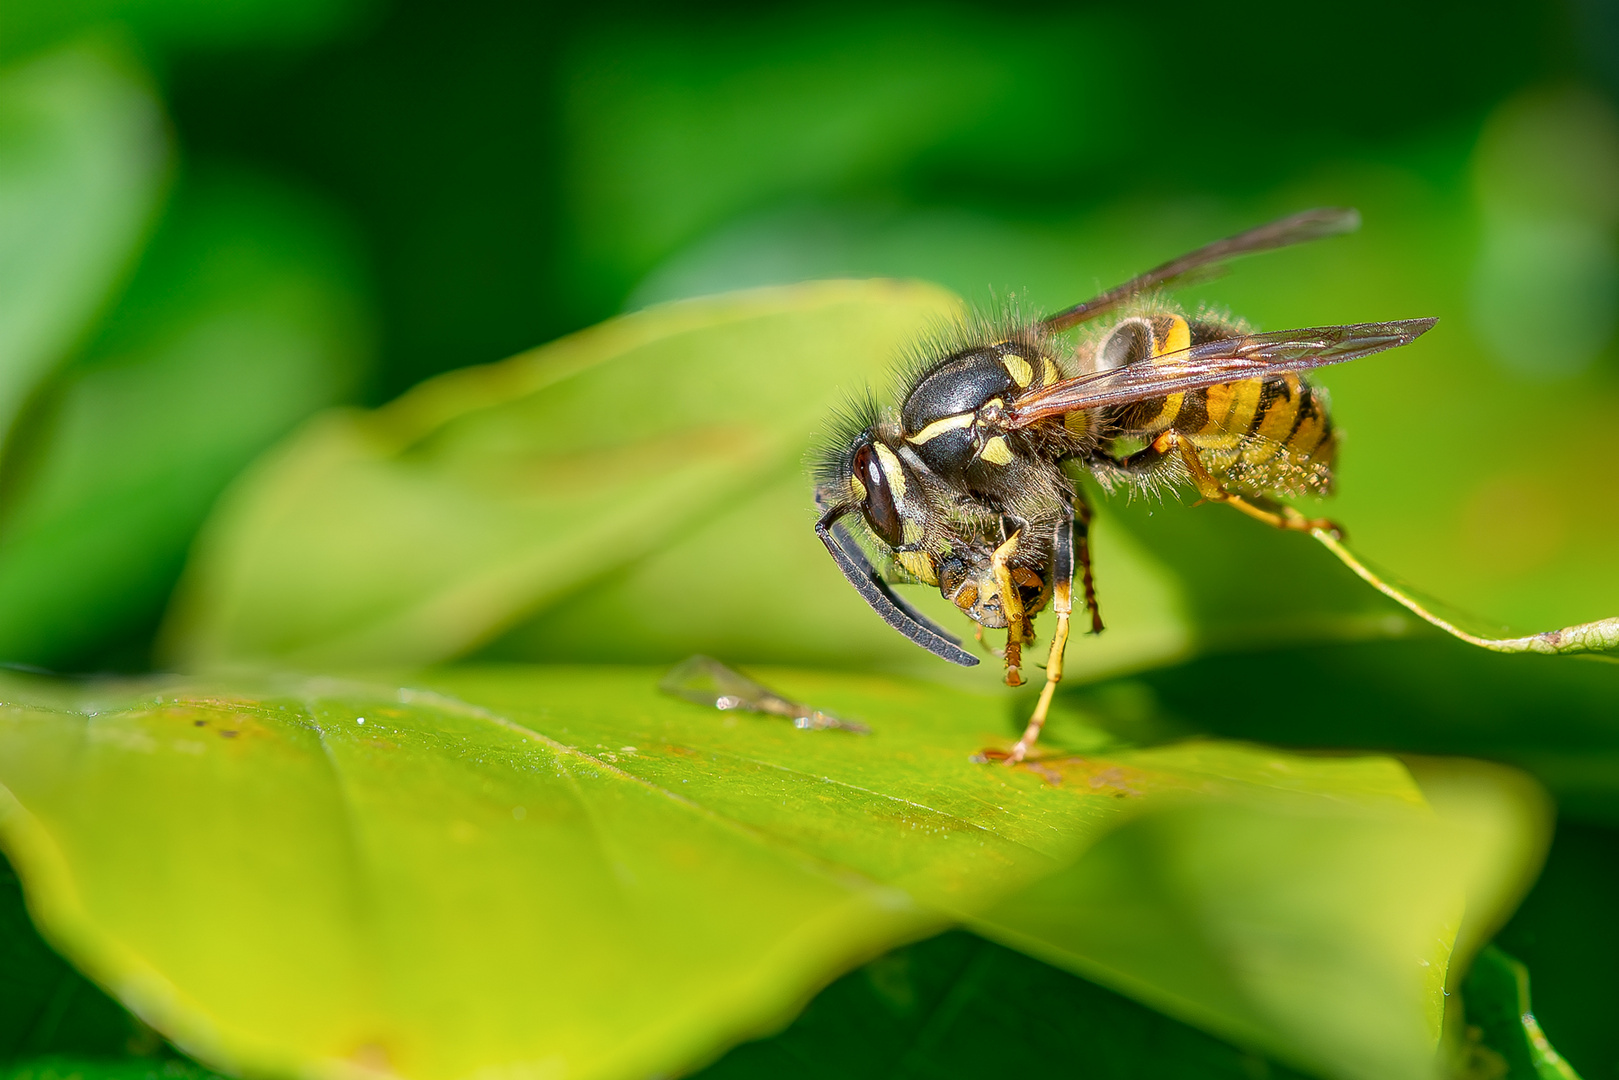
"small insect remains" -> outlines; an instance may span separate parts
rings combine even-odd
[[[969,323],[923,341],[903,368],[897,410],[866,403],[844,421],[816,467],[817,533],[849,582],[882,618],[910,640],[947,660],[969,667],[979,662],[956,638],[918,612],[890,587],[891,582],[931,584],[982,628],[1006,629],[1005,682],[1021,686],[1022,648],[1033,640],[1032,617],[1050,604],[1056,614],[1043,689],[1025,731],[1013,748],[990,755],[1021,762],[1038,739],[1063,670],[1076,574],[1091,633],[1103,631],[1087,543],[1092,512],[1075,477],[1088,473],[1107,491],[1191,486],[1206,501],[1223,503],[1276,528],[1340,536],[1332,521],[1307,516],[1282,499],[1331,493],[1337,442],[1324,394],[1302,373],[1408,344],[1436,324],[1432,317],[1259,333],[1224,315],[1185,312],[1158,291],[1207,275],[1234,257],[1352,231],[1360,222],[1355,210],[1317,208],[1205,246],[1052,316],[1030,321],[1012,316]],[[1087,324],[1092,330],[1066,345],[1060,335]]]

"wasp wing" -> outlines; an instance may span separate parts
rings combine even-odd
[[[882,619],[908,639],[944,659],[962,666],[977,666],[979,658],[960,647],[960,640],[938,626],[896,594],[888,583],[882,579],[852,536],[837,524],[838,510],[833,507],[816,524],[816,532],[846,578],[859,594]],[[817,505],[824,505],[818,494]]]
[[[1175,285],[1232,258],[1353,231],[1361,224],[1358,212],[1347,208],[1319,208],[1301,212],[1212,243],[1146,272],[1117,287],[1042,320],[1041,328],[1058,333],[1109,311],[1141,293],[1156,288]]]
[[[1007,409],[1008,427],[1024,428],[1040,420],[1105,406],[1116,406],[1238,380],[1289,373],[1345,362],[1410,343],[1433,326],[1438,319],[1421,319],[1310,328],[1248,335],[1202,343],[1183,350],[1059,382],[1016,399]]]

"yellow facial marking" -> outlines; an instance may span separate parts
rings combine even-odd
[[[927,425],[914,435],[907,437],[907,441],[915,445],[921,445],[946,432],[968,426],[972,423],[974,417],[972,413],[966,412],[943,418]]]
[[[1002,357],[1002,362],[1015,384],[1020,388],[1028,387],[1033,379],[1033,369],[1027,360],[1014,354],[1009,354]]]
[[[1004,466],[1012,462],[1012,454],[1004,437],[997,435],[987,441],[980,454],[982,459],[998,466]]]
[[[867,489],[865,484],[856,476],[851,476],[850,480],[851,486],[855,501],[862,502],[867,498]]]
[[[937,578],[931,561],[925,553],[916,551],[896,552],[895,558],[906,571],[925,584],[937,586]]]
[[[1054,384],[1060,380],[1060,374],[1058,369],[1054,363],[1048,358],[1042,358],[1043,384],[1048,385]]]
[[[895,454],[881,442],[875,442],[874,447],[882,470],[894,495],[898,498],[902,498],[905,494],[905,481],[904,474],[899,461]]]

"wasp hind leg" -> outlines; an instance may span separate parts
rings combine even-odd
[[[1225,504],[1246,515],[1278,529],[1310,533],[1321,531],[1341,540],[1345,534],[1343,528],[1328,518],[1310,518],[1289,505],[1261,497],[1242,496],[1225,489],[1202,461],[1195,446],[1172,429],[1161,433],[1148,448],[1115,463],[1126,471],[1139,471],[1146,465],[1155,464],[1172,453],[1177,456],[1200,495],[1206,500]]]

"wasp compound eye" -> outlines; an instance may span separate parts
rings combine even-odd
[[[866,489],[862,508],[867,522],[880,538],[894,548],[902,544],[902,523],[894,498],[894,494],[882,461],[871,443],[865,443],[856,451],[853,462],[855,478]]]

